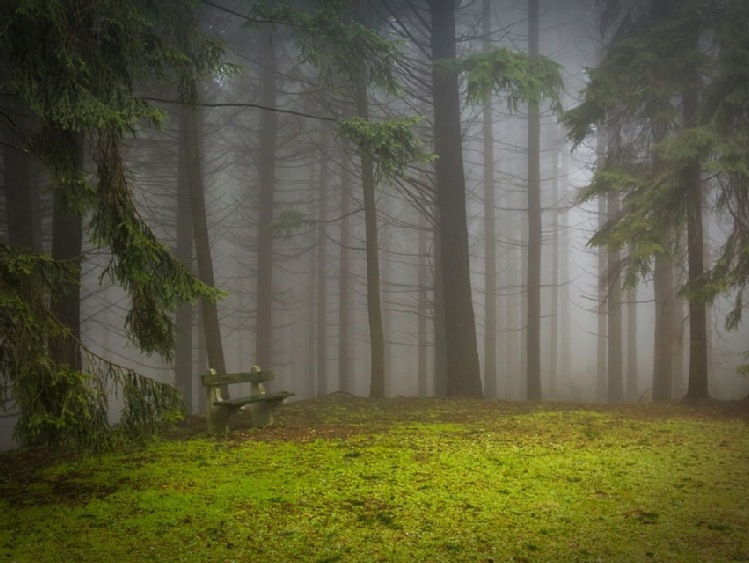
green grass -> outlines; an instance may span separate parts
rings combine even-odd
[[[274,428],[235,431],[228,439],[214,440],[186,426],[141,449],[62,463],[38,463],[41,453],[13,452],[0,457],[0,559],[12,561],[314,561],[707,561],[749,561],[749,427],[746,415],[716,416],[715,407],[696,408],[675,404],[614,409],[513,404],[464,400],[302,401],[280,408]],[[244,420],[236,414],[232,424],[240,429]]]

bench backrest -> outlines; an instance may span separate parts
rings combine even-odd
[[[235,373],[227,374],[217,374],[214,369],[210,369],[209,373],[201,376],[202,381],[204,386],[216,386],[239,383],[257,383],[273,380],[273,374],[271,370],[264,371],[258,366],[253,366],[250,372]]]

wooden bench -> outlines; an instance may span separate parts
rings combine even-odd
[[[218,374],[214,369],[210,369],[208,374],[201,377],[207,393],[207,420],[208,432],[216,434],[226,434],[229,430],[229,415],[245,407],[250,411],[251,419],[251,425],[255,427],[263,427],[273,424],[273,409],[295,393],[284,391],[269,394],[265,393],[264,382],[273,380],[273,373],[269,371],[262,371],[259,366],[253,366],[249,372],[226,374]],[[222,398],[221,387],[228,384],[251,383],[251,388],[249,396],[226,399]]]

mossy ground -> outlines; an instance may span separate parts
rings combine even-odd
[[[345,561],[749,561],[749,402],[596,407],[577,405],[538,405],[469,400],[394,399],[368,400],[339,397],[281,406],[274,427],[249,430],[241,413],[231,419],[235,430],[225,439],[211,439],[204,434],[204,420],[195,417],[167,430],[162,438],[140,449],[62,462],[46,450],[34,449],[0,454],[0,559],[11,561],[303,561],[322,562]]]

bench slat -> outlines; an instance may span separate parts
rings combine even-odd
[[[214,402],[215,405],[240,406],[253,403],[265,401],[282,400],[295,394],[291,392],[282,391],[280,392],[263,395],[240,397]]]
[[[204,386],[213,386],[240,383],[267,382],[273,379],[273,373],[269,369],[268,371],[235,373],[227,374],[206,374],[201,376],[202,381]]]

